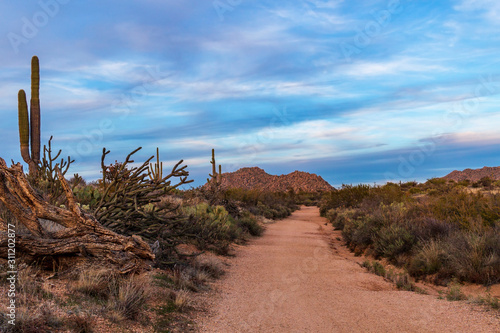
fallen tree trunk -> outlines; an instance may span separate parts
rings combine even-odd
[[[27,255],[32,258],[82,256],[108,260],[118,266],[122,273],[126,273],[135,270],[140,270],[147,267],[154,256],[149,245],[138,236],[123,236],[103,227],[92,215],[82,212],[77,204],[70,187],[59,170],[56,170],[67,200],[67,209],[52,205],[44,201],[31,187],[19,163],[8,168],[4,160],[0,158],[0,200],[8,210],[12,212],[19,223],[26,228],[26,232],[16,232],[16,252]],[[0,257],[7,258],[7,222],[0,219]],[[40,222],[40,219],[49,220],[61,226],[59,231],[51,232],[45,229]]]

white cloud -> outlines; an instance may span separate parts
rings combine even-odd
[[[185,78],[170,78],[157,82],[161,89],[157,89],[153,94],[161,94],[183,100],[192,100],[193,96],[197,96],[197,101],[207,101],[228,98],[241,98],[263,96],[324,96],[328,97],[335,96],[338,98],[348,98],[358,96],[353,92],[346,92],[341,90],[329,82],[285,81],[270,80],[254,81],[244,81],[237,78],[204,80],[199,79],[193,80],[189,80]]]
[[[500,3],[496,0],[461,0],[454,8],[455,10],[468,12],[475,11],[484,11],[484,17],[488,19],[491,23],[498,24],[500,17]]]
[[[376,62],[364,61],[358,61],[339,70],[340,73],[350,76],[359,77],[373,76],[396,75],[407,73],[415,73],[424,74],[430,72],[430,73],[449,71],[447,67],[437,64],[433,60],[405,57],[392,60],[383,62],[383,61]]]
[[[344,15],[341,15],[337,10],[343,1],[326,1],[309,0],[307,1],[302,1],[300,5],[288,6],[282,6],[268,10],[273,15],[289,23],[289,28],[300,26],[306,27],[309,29],[315,30],[322,33],[332,33],[344,30],[347,27],[355,26],[356,21]]]

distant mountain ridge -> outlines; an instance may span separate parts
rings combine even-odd
[[[267,173],[262,169],[258,167],[245,167],[233,172],[223,173],[221,187],[227,188],[259,189],[274,192],[282,192],[287,191],[291,188],[296,192],[301,190],[306,192],[329,191],[334,188],[320,176],[302,171],[297,171],[284,175],[271,175]]]
[[[472,182],[476,182],[485,177],[489,177],[493,180],[500,180],[500,167],[486,167],[486,166],[480,169],[467,169],[460,171],[455,170],[450,173],[442,178],[449,180],[460,181],[465,180],[469,180]]]

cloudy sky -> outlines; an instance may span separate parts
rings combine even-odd
[[[112,151],[106,162],[122,161],[133,148],[143,147],[134,160],[141,161],[154,154],[157,146],[166,169],[183,158],[197,186],[203,183],[210,169],[210,154],[213,147],[225,172],[248,166],[259,166],[273,174],[283,174],[298,170],[317,173],[333,185],[409,180],[421,181],[459,169],[500,165],[500,2],[492,0],[408,1],[401,0],[327,1],[318,0],[270,1],[219,0],[211,1],[132,0],[126,1],[26,0],[0,2],[0,49],[0,156],[7,160],[21,161],[17,123],[17,91],[24,88],[29,96],[31,56],[39,55],[41,68],[42,144],[54,135],[53,145],[76,160],[70,171],[91,179],[99,178],[100,160],[103,146]]]

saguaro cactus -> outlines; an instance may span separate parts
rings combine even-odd
[[[23,159],[29,166],[29,174],[36,177],[38,169],[38,165],[40,161],[40,112],[39,89],[40,84],[39,67],[39,60],[37,56],[33,56],[31,66],[31,90],[30,111],[30,115],[28,120],[28,111],[26,95],[24,90],[20,90],[18,94],[18,114],[19,124],[20,146],[21,154]],[[30,153],[30,143],[31,145],[31,156]]]
[[[222,183],[222,170],[221,165],[218,166],[219,170],[217,174],[217,170],[215,158],[215,151],[216,150],[212,149],[212,159],[210,162],[212,165],[212,174],[208,175],[212,178],[211,179],[207,179],[207,182],[211,184],[212,188],[215,188]]]

